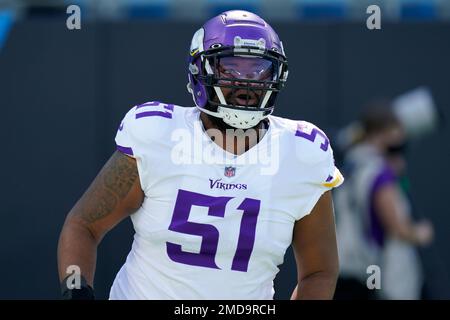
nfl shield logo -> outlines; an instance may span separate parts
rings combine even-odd
[[[236,168],[231,166],[227,166],[229,167],[225,167],[224,175],[227,177],[234,177],[235,175]]]

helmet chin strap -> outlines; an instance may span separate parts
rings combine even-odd
[[[264,111],[240,110],[231,109],[223,106],[218,106],[217,112],[212,111],[201,107],[197,106],[198,109],[207,114],[223,120],[227,124],[235,128],[240,129],[248,129],[256,126],[259,122],[268,117],[268,115],[264,115]]]
[[[215,112],[204,108],[200,107],[197,105],[196,107],[201,111],[209,115],[213,116],[217,118],[222,118],[221,114],[219,112]]]

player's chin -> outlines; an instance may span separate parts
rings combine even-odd
[[[242,129],[234,127],[224,122],[225,121],[221,118],[215,117],[211,115],[207,114],[206,115],[209,119],[214,125],[215,127],[221,131],[225,132],[227,130],[244,130],[246,133],[246,130],[256,129],[259,128],[260,124],[260,123],[251,128],[246,129]]]

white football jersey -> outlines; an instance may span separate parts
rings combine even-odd
[[[133,108],[127,113],[117,132],[117,150],[136,158],[141,186],[145,193],[145,199],[140,209],[131,216],[135,232],[133,245],[125,263],[117,275],[110,292],[110,299],[274,299],[273,282],[287,248],[291,244],[295,222],[310,213],[323,192],[342,184],[343,177],[335,166],[332,150],[328,139],[322,131],[310,123],[269,116],[270,125],[267,132],[258,144],[239,156],[227,152],[213,142],[204,130],[198,108],[187,108],[156,102],[148,102]]]

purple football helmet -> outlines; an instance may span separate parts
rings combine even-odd
[[[196,106],[202,111],[208,114],[222,119],[227,124],[236,128],[246,129],[254,126],[272,113],[277,95],[285,83],[288,75],[287,66],[287,61],[282,44],[274,30],[260,17],[250,12],[238,10],[224,12],[206,22],[194,35],[191,43],[189,60],[188,85],[188,90],[192,95]]]

